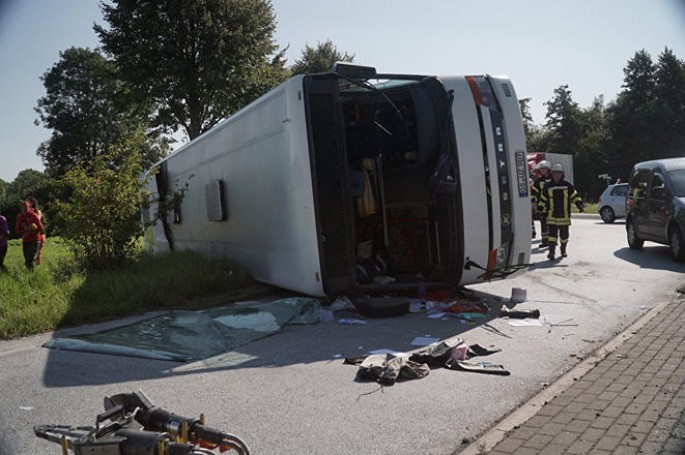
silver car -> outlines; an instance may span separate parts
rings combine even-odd
[[[618,184],[609,185],[602,194],[599,199],[598,206],[598,211],[602,220],[606,223],[612,223],[619,218],[625,218],[626,214],[626,200],[628,192],[628,183],[622,183]]]

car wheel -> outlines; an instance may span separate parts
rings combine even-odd
[[[685,245],[682,234],[680,230],[677,226],[674,226],[670,232],[669,238],[671,251],[673,256],[676,260],[681,262],[685,261]]]
[[[610,224],[614,222],[616,218],[614,212],[612,208],[608,206],[604,206],[600,211],[600,216],[602,220],[606,223]]]
[[[627,238],[630,249],[640,249],[643,247],[644,241],[638,237],[635,228],[633,221],[632,220],[627,223]]]

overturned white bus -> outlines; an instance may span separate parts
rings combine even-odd
[[[511,276],[526,269],[531,243],[531,212],[525,142],[518,101],[513,86],[507,77],[482,76],[450,77],[379,74],[373,68],[339,64],[330,72],[295,76],[156,164],[147,183],[153,199],[146,218],[154,218],[160,199],[174,210],[146,231],[146,244],[152,251],[193,250],[209,255],[230,257],[246,267],[257,281],[315,296],[334,295],[356,290],[369,293],[461,285]],[[168,203],[174,191],[181,188],[184,196]]]

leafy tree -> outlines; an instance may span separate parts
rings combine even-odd
[[[657,99],[663,106],[671,111],[674,115],[679,116],[685,113],[685,62],[677,58],[671,49],[666,48],[662,54],[661,53],[654,72],[655,86],[655,94]],[[683,118],[677,118],[678,123],[682,123]]]
[[[607,118],[609,126],[609,139],[608,144],[609,164],[623,180],[628,179],[631,167],[637,162],[658,157],[663,151],[656,147],[659,134],[656,120],[659,116],[659,108],[655,102],[656,91],[655,74],[656,68],[649,54],[645,50],[637,51],[624,69],[624,80],[623,89],[619,94],[615,103],[607,109]]]
[[[339,52],[331,40],[328,40],[323,43],[317,43],[316,47],[310,47],[307,43],[302,51],[302,57],[295,62],[291,69],[292,74],[300,74],[324,72],[329,71],[335,62],[354,62],[354,54],[343,53]]]
[[[46,227],[48,224],[51,232],[53,232],[53,227],[52,216],[55,212],[52,201],[57,190],[57,186],[54,179],[42,172],[31,169],[27,169],[19,172],[17,176],[13,181],[6,184],[4,197],[0,201],[2,208],[2,212],[12,227],[12,222],[16,217],[20,211],[18,203],[29,196],[33,196],[38,200],[46,222]]]
[[[574,157],[574,167],[575,183],[580,193],[586,196],[586,199],[596,200],[606,186],[606,182],[598,178],[599,174],[609,173],[615,180],[618,176],[609,168],[605,147],[605,143],[607,132],[607,123],[605,113],[604,97],[600,95],[594,101],[590,108],[581,110],[580,117],[582,135],[578,142]]]
[[[543,126],[534,125],[526,136],[526,144],[528,152],[535,152],[550,151],[554,149],[553,138],[553,131]]]
[[[159,2],[144,0],[112,0],[112,4],[101,3],[101,8],[110,29],[97,25],[93,26],[107,53],[112,56],[137,99],[153,101],[156,112],[153,123],[177,131],[181,126],[189,138],[193,139],[282,81],[286,76],[283,53],[272,40],[276,25],[272,6],[269,0],[170,0]]]
[[[665,153],[671,156],[683,156],[685,152],[685,62],[679,60],[671,50],[667,48],[659,57],[654,74],[655,84],[656,103],[658,104],[662,125],[661,131],[663,140],[661,144]]]
[[[531,98],[524,98],[519,100],[519,105],[521,113],[526,141],[526,148],[529,153],[545,151],[553,149],[553,131],[545,126],[536,125],[533,120],[530,110],[530,104]]]
[[[25,169],[27,170],[20,171],[15,179],[7,185],[6,192],[6,199],[14,199],[16,203],[30,195],[38,196],[35,195],[40,192],[45,188],[53,184],[53,179],[44,173],[33,169]]]
[[[615,180],[619,178],[626,182],[633,164],[640,161],[685,155],[685,62],[678,59],[672,51],[666,48],[655,64],[646,50],[637,51],[625,66],[623,88],[615,101],[605,104],[602,96],[597,97],[591,107],[582,110],[572,99],[571,92],[566,85],[557,88],[552,99],[547,104],[546,125],[529,127],[526,132],[527,148],[531,151],[548,151],[574,154],[574,177],[580,191],[587,194],[588,199],[596,198],[605,185],[596,175],[607,173]],[[522,102],[522,113],[527,102],[524,98]]]
[[[546,120],[545,127],[549,129],[552,135],[552,149],[547,151],[568,154],[574,154],[577,148],[578,142],[583,134],[581,120],[581,111],[578,105],[572,98],[572,94],[567,85],[563,85],[554,90],[554,97],[549,101],[545,103],[547,107]]]
[[[667,48],[660,55],[656,64],[645,50],[638,51],[628,62],[624,70],[624,83],[615,103],[609,106],[606,112],[608,122],[607,145],[606,149],[610,166],[624,179],[629,177],[630,170],[636,162],[653,159],[681,156],[685,153],[685,63],[677,58],[672,51]]]
[[[618,101],[632,109],[639,109],[648,104],[654,99],[656,92],[656,87],[654,75],[656,68],[649,53],[643,49],[635,53],[634,57],[628,61],[627,65],[624,69],[624,82],[623,86],[624,90],[619,95]]]
[[[63,237],[68,240],[78,259],[89,268],[104,268],[118,263],[131,255],[136,249],[136,242],[142,232],[140,220],[140,207],[147,201],[147,194],[139,177],[143,169],[141,163],[141,152],[147,144],[144,135],[140,129],[137,133],[108,149],[108,153],[96,156],[88,169],[82,166],[75,166],[59,180],[71,190],[71,196],[67,202],[59,202],[58,206],[65,226]]]
[[[53,130],[52,137],[38,148],[37,154],[44,160],[48,174],[58,177],[75,165],[86,166],[97,156],[105,152],[110,145],[119,141],[144,121],[144,115],[139,108],[128,103],[115,64],[107,60],[97,51],[73,47],[60,53],[60,60],[41,77],[47,94],[40,98],[35,109],[40,118],[35,122]],[[150,143],[142,151],[144,163],[149,164],[158,160],[164,149]]]
[[[524,98],[519,100],[519,105],[523,123],[525,137],[527,138],[529,137],[534,127],[533,119],[531,114],[529,104],[532,98]]]
[[[552,152],[572,154],[574,163],[574,182],[579,192],[585,199],[594,200],[599,194],[604,182],[599,180],[596,176],[606,172],[608,167],[606,153],[604,149],[607,131],[604,101],[602,96],[597,97],[590,108],[583,109],[572,99],[572,95],[566,84],[557,88],[554,92],[554,98],[547,103],[547,121],[544,128],[547,132],[547,150]]]

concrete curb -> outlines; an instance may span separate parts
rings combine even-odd
[[[571,218],[590,219],[601,219],[599,214],[594,212],[592,213],[572,213]]]
[[[555,382],[498,422],[493,427],[482,434],[473,442],[464,448],[456,450],[453,455],[481,455],[488,452],[504,439],[507,433],[519,426],[538,413],[543,406],[559,395],[573,384],[577,380],[593,369],[598,363],[618,348],[670,304],[671,302],[659,304],[652,308],[622,332],[559,378]]]

